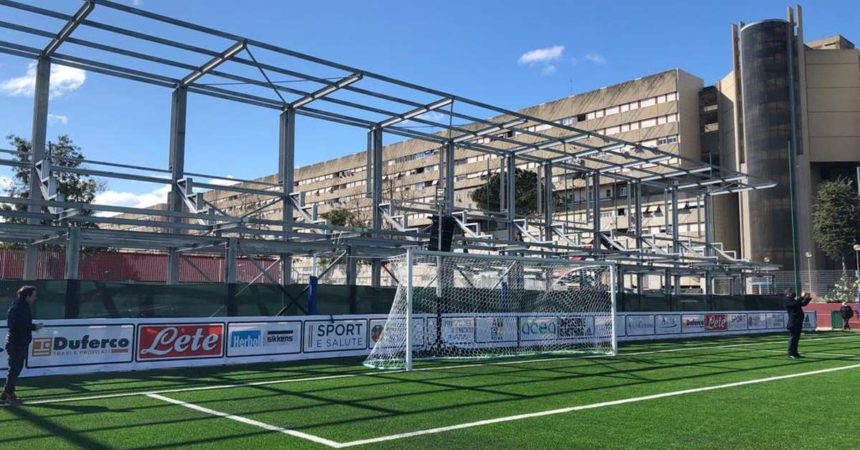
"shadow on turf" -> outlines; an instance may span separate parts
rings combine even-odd
[[[367,382],[357,385],[350,383],[328,388],[316,388],[308,392],[289,391],[270,386],[252,386],[255,391],[265,391],[263,395],[247,395],[235,400],[259,399],[288,396],[313,401],[313,405],[252,411],[247,414],[309,410],[316,408],[335,406],[346,406],[367,411],[372,417],[315,423],[298,429],[357,423],[395,416],[423,414],[521,400],[528,400],[593,391],[606,390],[642,385],[777,368],[815,362],[845,360],[845,358],[812,358],[802,361],[786,361],[782,356],[772,355],[760,358],[781,363],[742,368],[728,367],[724,364],[750,360],[748,355],[733,355],[746,350],[739,348],[724,348],[715,347],[712,352],[693,356],[704,361],[691,362],[690,354],[659,353],[648,357],[627,357],[622,360],[604,359],[579,359],[559,358],[559,362],[569,363],[560,367],[541,367],[540,371],[556,375],[537,378],[532,367],[519,367],[515,364],[497,365],[492,373],[465,373],[460,369],[453,371],[443,369],[425,372],[429,377],[417,379],[402,372],[378,373],[372,377],[360,378]],[[403,411],[366,404],[393,398],[416,397],[455,391],[471,392],[496,395],[502,398],[475,402],[469,402],[415,411]],[[632,382],[534,394],[513,393],[502,389],[508,386],[523,386],[533,383],[568,381],[588,377],[617,378]],[[415,392],[403,392],[348,401],[326,398],[326,393],[343,390],[359,389],[381,383],[412,383],[431,388]],[[236,379],[235,367],[206,369],[206,379],[199,379],[184,386],[212,385],[212,380],[221,380],[231,383],[246,381]],[[656,379],[643,376],[644,372],[689,367],[712,369],[705,373]],[[488,375],[521,378],[498,383],[471,386],[459,384],[466,379]],[[366,373],[366,371],[324,371],[330,367],[309,370],[288,370],[290,375],[305,375],[312,376],[357,373]],[[90,410],[63,405],[51,409],[67,410],[74,414],[104,412],[108,408],[96,407]],[[155,379],[175,378],[182,375],[167,374],[148,378],[146,373],[139,373],[131,382]],[[622,363],[641,363],[642,367],[620,369],[614,367]],[[224,398],[195,402],[201,404],[223,404]],[[102,427],[85,430],[89,432],[113,430],[122,427]],[[266,378],[284,379],[283,366],[278,373]],[[600,371],[581,371],[596,366],[603,367]],[[171,423],[165,421],[148,423],[147,426]],[[134,409],[160,408],[164,405],[154,405]],[[241,372],[254,374],[247,367]],[[342,359],[339,365],[333,368],[344,367]],[[225,371],[233,376],[221,376]],[[89,393],[109,393],[103,390]],[[252,381],[264,381],[260,377]]]
[[[74,431],[54,423],[49,420],[31,412],[27,408],[19,407],[10,407],[5,410],[22,420],[27,422],[46,432],[49,437],[55,437],[60,438],[70,443],[89,450],[110,450],[110,448],[102,444],[87,437],[80,432]]]
[[[533,367],[518,367],[514,365],[494,366],[506,370],[489,373],[464,374],[461,370],[454,371],[424,372],[429,378],[417,379],[399,374],[382,374],[357,380],[367,381],[359,385],[350,384],[327,388],[316,387],[307,392],[288,391],[271,386],[250,386],[255,392],[264,391],[264,395],[244,395],[239,398],[227,398],[221,397],[210,400],[190,400],[196,404],[204,405],[211,404],[216,410],[233,401],[258,400],[274,397],[283,397],[307,400],[314,404],[287,408],[267,409],[257,409],[239,414],[262,414],[276,412],[302,411],[307,415],[311,409],[338,406],[343,406],[366,411],[369,415],[361,418],[324,421],[294,428],[302,431],[320,427],[360,423],[397,416],[415,415],[439,412],[452,412],[459,408],[483,406],[522,400],[532,400],[579,393],[632,387],[658,383],[668,383],[699,378],[823,362],[845,360],[845,358],[813,358],[803,361],[786,361],[782,356],[770,355],[759,359],[780,363],[741,368],[721,365],[750,359],[748,354],[739,354],[743,349],[716,349],[719,352],[693,356],[705,361],[691,362],[691,355],[660,354],[650,358],[627,358],[623,361],[607,359],[571,360],[558,360],[569,362],[566,366],[552,368],[542,367],[538,372],[548,372],[556,375],[537,378]],[[417,404],[422,396],[456,391],[467,392],[497,395],[502,398],[480,401],[469,401],[413,411],[404,411],[367,404],[390,399],[414,397]],[[529,384],[568,381],[587,377],[614,378],[632,382],[572,389],[558,390],[537,394],[524,394],[500,390],[508,386],[522,387]],[[364,388],[381,383],[407,383],[430,388],[414,392],[402,392],[347,401],[327,398],[326,394],[341,390],[352,390]],[[704,373],[658,378],[649,378],[640,374],[649,371],[669,370],[694,367],[713,370]],[[460,384],[464,380],[488,375],[522,379],[497,383],[471,386]],[[620,364],[633,362],[644,366],[624,369],[614,367]],[[121,427],[104,427],[86,430],[90,432],[114,430]],[[146,426],[154,426],[171,422],[148,422]],[[596,366],[602,367],[600,371],[581,371]],[[162,408],[163,404],[134,409]],[[685,358],[682,362],[665,362],[677,358]],[[200,420],[212,419],[202,416]],[[329,417],[326,413],[319,417]],[[582,365],[587,360],[589,365]]]

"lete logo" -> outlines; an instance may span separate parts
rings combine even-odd
[[[188,324],[184,325],[140,325],[139,344],[137,356],[139,360],[150,360],[188,358],[197,358],[220,357],[222,353],[224,330],[224,324]]]
[[[728,320],[726,314],[707,314],[705,317],[705,329],[709,331],[726,331],[728,328]]]

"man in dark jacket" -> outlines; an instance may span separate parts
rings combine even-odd
[[[808,293],[804,293],[800,298],[796,298],[793,289],[790,288],[785,290],[785,295],[784,300],[785,308],[788,314],[788,324],[787,328],[790,334],[790,338],[788,348],[788,356],[792,359],[802,358],[798,351],[798,346],[804,321],[805,314],[802,308],[810,303],[812,299]]]
[[[843,302],[840,311],[841,316],[843,320],[843,326],[842,331],[847,331],[851,329],[849,323],[852,317],[854,317],[854,312],[848,302]]]
[[[0,395],[0,403],[8,403],[12,405],[19,405],[23,402],[15,394],[16,381],[24,366],[27,356],[29,345],[32,340],[32,332],[42,328],[42,324],[33,324],[31,306],[35,304],[37,296],[36,288],[32,286],[24,286],[17,291],[17,297],[10,309],[8,310],[7,321],[8,330],[5,348],[8,356],[8,373],[6,383],[3,391]]]

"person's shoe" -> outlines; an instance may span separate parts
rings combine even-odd
[[[18,406],[23,403],[22,399],[21,399],[14,394],[2,393],[4,394],[0,394],[0,398],[7,404],[13,406]]]

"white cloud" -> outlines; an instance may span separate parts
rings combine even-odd
[[[57,124],[64,125],[68,124],[68,117],[64,115],[54,114],[48,114],[48,122],[52,124]]]
[[[554,65],[549,65],[545,67],[541,70],[541,75],[546,76],[552,75],[553,74],[557,71],[557,67]]]
[[[240,183],[237,181],[226,180],[220,179],[211,179],[206,183],[210,184],[222,186],[232,186]],[[235,178],[232,176],[227,174],[226,178]]]
[[[538,63],[548,64],[559,59],[562,55],[566,47],[562,45],[555,45],[550,47],[531,50],[525,53],[520,56],[518,62],[522,64],[532,65]]]
[[[54,64],[51,67],[50,97],[58,97],[74,91],[81,87],[86,82],[86,72],[80,69]],[[10,96],[33,96],[35,88],[36,70],[36,63],[29,63],[25,76],[16,77],[0,82],[0,91]]]
[[[102,205],[119,206],[137,208],[145,208],[150,207],[167,202],[167,195],[171,189],[169,185],[165,185],[151,192],[140,194],[124,191],[118,191],[108,190],[97,195],[92,204]],[[116,215],[115,213],[104,213],[105,216]]]
[[[588,53],[590,54],[586,54],[584,58],[588,61],[598,65],[601,65],[606,64],[607,60],[604,56],[598,53]]]
[[[7,176],[0,176],[0,192],[1,190],[4,196],[6,192],[14,183],[14,180],[11,178]]]

